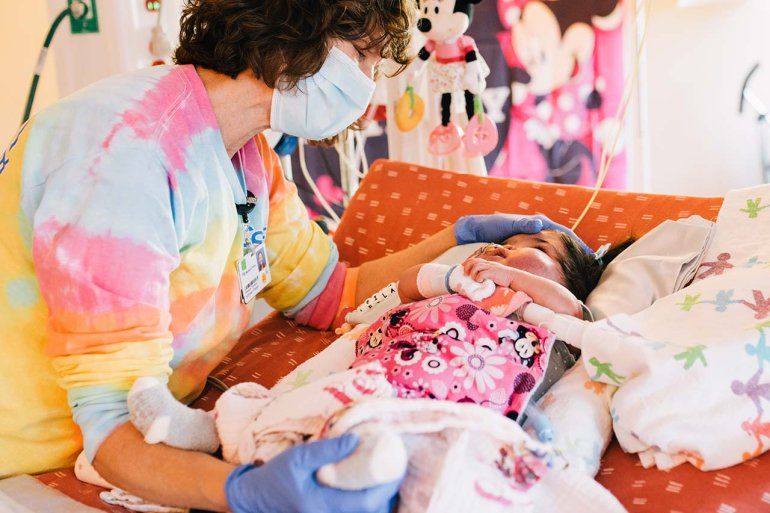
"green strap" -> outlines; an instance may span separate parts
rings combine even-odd
[[[410,98],[410,110],[414,111],[415,103],[415,95],[414,88],[411,86],[407,86],[406,91]]]
[[[474,95],[474,114],[479,116],[479,122],[483,124],[484,118],[484,112],[483,103],[480,95]]]

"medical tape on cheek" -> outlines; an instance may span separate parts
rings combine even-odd
[[[444,295],[450,293],[447,284],[447,277],[452,268],[446,265],[429,263],[421,267],[417,277],[417,287],[419,292],[423,297],[428,298]]]

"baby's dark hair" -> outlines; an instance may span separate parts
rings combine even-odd
[[[636,241],[636,237],[630,237],[621,243],[612,246],[602,258],[598,259],[593,255],[587,254],[575,240],[566,234],[561,235],[565,250],[564,254],[557,260],[562,270],[565,280],[565,286],[583,303],[597,285],[606,267],[621,253]]]

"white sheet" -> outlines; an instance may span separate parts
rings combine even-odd
[[[620,386],[611,403],[615,434],[625,451],[639,454],[643,465],[668,469],[687,461],[705,471],[734,465],[765,452],[770,434],[770,418],[765,410],[770,404],[770,354],[766,339],[770,327],[770,229],[770,210],[757,210],[757,205],[770,205],[770,185],[728,193],[718,219],[715,237],[693,285],[657,301],[653,306],[634,315],[617,315],[591,325],[562,318],[531,317],[529,308],[524,317],[531,322],[543,323],[569,342],[583,349],[583,366],[594,380]],[[729,263],[716,272],[712,271],[720,263]]]
[[[643,310],[659,299],[675,292],[691,280],[714,233],[714,224],[694,215],[693,217],[677,221],[666,221],[646,234],[615,259],[605,271],[599,284],[586,301],[596,320],[619,314],[633,314]],[[610,404],[617,387],[610,384],[593,382],[583,365],[576,365],[539,401],[538,406],[550,423],[554,444],[574,468],[593,476],[600,468],[601,458],[613,436]]]

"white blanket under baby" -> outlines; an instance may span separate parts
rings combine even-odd
[[[385,377],[385,371],[376,361],[366,366],[332,374],[288,390],[280,386],[269,392],[254,384],[239,384],[220,397],[215,410],[225,458],[234,463],[263,463],[292,446],[319,438],[338,436],[348,432],[358,433],[362,440],[384,434],[397,436],[406,451],[400,471],[382,481],[373,481],[372,476],[393,465],[398,452],[368,451],[360,447],[350,458],[360,462],[348,467],[345,487],[362,488],[390,480],[408,470],[400,491],[398,513],[452,513],[557,512],[569,510],[575,513],[600,511],[606,513],[626,511],[613,496],[591,478],[573,469],[564,469],[564,462],[550,446],[539,443],[527,434],[513,421],[481,406],[424,399],[397,399]],[[318,479],[328,485],[338,485],[323,478],[328,475],[340,476],[340,472],[326,473],[322,468]]]
[[[393,480],[407,472],[400,491],[398,513],[464,513],[471,510],[480,513],[555,513],[568,510],[574,513],[620,513],[626,511],[611,494],[588,476],[574,469],[565,468],[565,463],[552,448],[533,439],[511,420],[481,406],[423,399],[398,399],[386,377],[385,369],[377,362],[341,372],[331,372],[349,348],[341,349],[355,340],[352,334],[339,341],[332,352],[326,354],[328,367],[313,381],[308,374],[296,374],[270,391],[255,383],[242,383],[230,389],[216,402],[215,417],[225,459],[233,463],[265,463],[290,447],[316,439],[356,432],[363,442],[348,460],[319,470],[318,480],[328,485],[336,485],[331,476],[362,488]],[[101,493],[104,501],[138,511],[163,513],[180,510],[150,503],[117,489]],[[371,450],[365,440],[384,435],[398,440],[402,454],[399,461],[398,451]],[[82,457],[75,472],[81,480],[111,488]],[[396,474],[391,471],[394,466],[401,465]]]
[[[619,387],[612,400],[612,415],[615,434],[624,450],[639,454],[643,465],[667,469],[687,461],[703,470],[719,469],[737,464],[765,452],[770,438],[770,416],[765,412],[770,403],[770,350],[767,343],[770,324],[770,186],[728,193],[718,219],[715,238],[692,285],[659,301],[635,315],[616,315],[592,324],[556,316],[535,308],[525,311],[525,320],[547,326],[561,338],[582,349],[584,366],[591,379]]]

